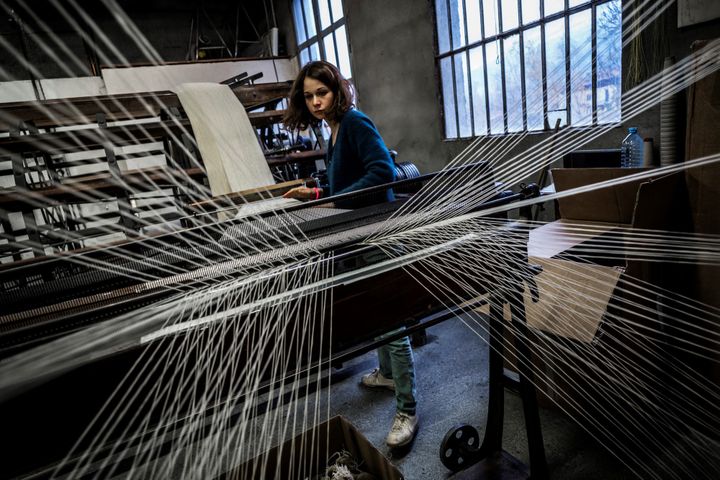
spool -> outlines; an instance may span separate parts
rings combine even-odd
[[[270,54],[274,57],[279,55],[279,31],[277,27],[272,27],[269,31],[269,40]]]
[[[417,167],[412,162],[398,162],[394,164],[396,181],[410,179],[419,177],[420,173]],[[412,184],[394,188],[395,193],[415,193],[420,190],[421,185],[419,184]]]
[[[642,166],[646,168],[655,166],[653,160],[653,138],[648,137],[644,139],[643,148],[643,162]]]
[[[677,121],[678,99],[676,94],[663,99],[660,106],[660,166],[666,166],[671,165],[677,162]],[[666,57],[663,68],[665,72],[662,83],[663,97],[669,86],[667,76],[674,63],[674,57]]]

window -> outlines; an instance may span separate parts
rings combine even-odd
[[[556,124],[580,126],[620,121],[622,0],[435,0],[438,63],[443,101],[445,139],[465,138],[473,136],[553,129]]]
[[[300,62],[301,66],[310,61],[319,60],[325,60],[337,66],[345,78],[352,79],[344,14],[342,0],[293,0],[293,10]]]

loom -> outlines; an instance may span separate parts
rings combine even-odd
[[[286,262],[295,253],[312,249],[330,254],[325,261],[333,264],[333,303],[332,328],[332,346],[316,346],[311,355],[315,362],[323,360],[317,354],[332,349],[335,360],[366,351],[373,346],[374,337],[423,317],[435,322],[449,317],[436,314],[443,307],[436,294],[420,285],[403,269],[422,255],[431,256],[438,252],[429,251],[404,258],[391,258],[375,247],[357,243],[400,208],[409,198],[401,196],[395,202],[349,210],[321,206],[329,200],[337,204],[353,201],[388,187],[383,186],[288,208],[283,213],[269,212],[248,218],[221,222],[222,235],[204,225],[155,238],[11,264],[0,272],[0,281],[4,287],[0,302],[7,307],[0,318],[2,330],[0,348],[4,357],[84,329],[124,312],[146,308],[171,293],[170,286],[181,291],[191,291],[199,283]],[[13,439],[7,450],[31,448],[39,454],[33,460],[35,466],[50,462],[76,439],[131,365],[147,350],[160,349],[187,328],[181,324],[171,328],[143,330],[141,326],[133,335],[135,340],[99,349],[92,363],[70,370],[50,373],[49,378],[16,385],[23,393],[6,399],[2,409],[7,440]],[[223,261],[219,259],[222,246],[232,245],[254,245],[259,251],[242,258]],[[503,192],[494,200],[478,208],[486,208],[539,194],[536,188],[529,187],[519,193]],[[276,244],[270,231],[306,240],[289,249]],[[134,278],[161,272],[160,266],[177,268],[182,272],[143,282]],[[497,233],[519,248],[522,256],[525,242],[511,228]],[[436,174],[397,182],[391,186],[399,190],[433,178]],[[359,319],[357,314],[370,308],[378,312],[370,318]],[[456,286],[458,304],[477,299],[463,299],[462,287]],[[114,264],[117,274],[92,265]],[[329,338],[329,332],[313,332],[316,338]],[[159,253],[153,245],[173,245]],[[18,464],[14,472],[19,473],[29,466]],[[122,272],[137,272],[136,277],[128,278]],[[422,323],[411,328],[424,328],[428,324]],[[86,385],[93,385],[92,392],[87,391]],[[208,239],[199,245],[197,238]],[[23,458],[12,454],[7,458]]]

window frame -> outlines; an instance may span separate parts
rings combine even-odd
[[[443,141],[462,140],[479,136],[495,136],[526,132],[541,133],[554,130],[554,125],[549,125],[546,44],[546,24],[564,18],[565,80],[565,126],[572,126],[572,93],[570,65],[570,16],[590,9],[591,61],[591,123],[581,126],[588,127],[598,125],[597,32],[597,8],[614,0],[589,0],[571,7],[570,0],[563,0],[563,9],[545,17],[545,0],[539,0],[539,19],[523,24],[522,13],[522,0],[516,0],[518,16],[518,25],[502,32],[502,17],[503,0],[494,0],[497,13],[498,30],[493,36],[485,37],[485,5],[483,0],[477,0],[480,14],[480,40],[469,43],[467,0],[462,0],[462,19],[464,40],[461,46],[455,46],[450,0],[436,0],[431,2],[434,34],[435,67],[440,109]],[[543,129],[528,130],[528,119],[525,77],[524,33],[539,26],[542,81]],[[508,122],[504,41],[516,35],[518,39],[520,55],[520,83],[523,94],[521,99],[522,111],[522,128],[519,132],[509,131]],[[500,59],[500,80],[502,84],[503,133],[492,133],[487,63],[487,44],[496,43]],[[470,61],[470,51],[481,47],[485,116],[485,131],[477,131],[475,124],[473,77]],[[467,79],[469,94],[468,102],[471,137],[461,136],[460,114],[455,57],[462,54],[468,67]],[[450,58],[455,121],[456,136],[448,137],[441,63],[446,58]],[[444,2],[447,16],[447,32],[448,50],[440,54],[440,33],[438,29],[437,2]],[[618,65],[622,71],[622,56]]]
[[[346,18],[345,1],[341,0],[342,10],[342,16],[337,20],[333,21],[333,17],[332,4],[331,0],[307,0],[312,4],[313,14],[313,23],[315,27],[315,35],[309,37],[308,32],[307,12],[305,10],[305,1],[301,0],[293,0],[292,11],[293,18],[295,14],[294,2],[298,2],[303,17],[302,22],[305,40],[297,44],[297,56],[301,67],[303,66],[301,58],[303,51],[314,44],[316,44],[320,55],[320,59],[325,60],[328,58],[324,40],[326,36],[331,34],[333,39],[334,57],[336,66],[340,69],[340,55],[336,33],[338,29],[345,26],[345,40],[347,44],[348,58],[348,64],[351,74],[353,71],[349,36],[346,24]],[[322,22],[319,7],[320,2],[327,4],[328,12],[330,16],[330,23],[326,28],[321,29]],[[297,30],[295,35],[296,43],[299,38]],[[298,22],[296,20],[293,26],[297,29]],[[349,81],[353,76],[348,76]],[[309,62],[313,57],[309,56]]]

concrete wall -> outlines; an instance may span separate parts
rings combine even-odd
[[[388,2],[377,0],[345,0],[348,32],[351,45],[351,58],[358,96],[358,106],[375,121],[388,146],[399,152],[399,161],[412,161],[424,172],[436,170],[455,157],[461,145],[457,142],[446,142],[441,139],[441,110],[438,92],[434,54],[434,34],[432,9],[429,1],[399,0]]]

